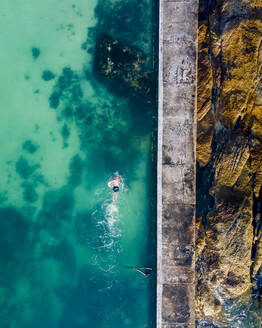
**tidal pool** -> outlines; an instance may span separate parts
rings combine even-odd
[[[0,137],[1,141],[0,154],[0,328],[68,327],[73,328],[122,328],[126,327],[147,328],[155,327],[156,197],[155,141],[157,108],[156,103],[156,9],[153,0],[63,0],[59,1],[43,0],[1,0],[0,5],[0,42],[2,50],[0,54],[1,75],[0,82]],[[124,184],[116,204],[112,202],[112,192],[106,184],[116,173],[122,177]],[[152,267],[151,276],[145,276],[133,269],[143,267]]]

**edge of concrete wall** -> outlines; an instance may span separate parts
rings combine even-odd
[[[157,303],[156,315],[157,323],[157,328],[161,327],[162,315],[162,151],[163,129],[163,32],[162,15],[163,15],[161,2],[163,0],[159,0],[159,50],[158,54],[159,58],[158,72],[158,128],[157,165]]]

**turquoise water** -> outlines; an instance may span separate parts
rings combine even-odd
[[[0,247],[0,328],[66,327],[79,328],[121,328],[125,327],[148,328],[155,327],[155,247],[156,241],[155,148],[156,116],[154,52],[155,46],[154,5],[152,0],[63,0],[59,1],[43,0],[1,0],[0,5],[0,43],[1,47],[0,58],[1,73],[0,82],[1,115],[0,126],[0,226],[1,230]],[[132,86],[122,93],[124,81],[99,78],[94,67],[95,45],[101,35],[109,35],[134,51],[140,51],[145,58],[144,68],[151,74],[151,92],[144,102],[143,96],[132,93]],[[117,172],[125,183],[116,203],[112,203],[112,192],[106,184]],[[153,269],[150,276],[144,276],[132,268],[149,267]]]

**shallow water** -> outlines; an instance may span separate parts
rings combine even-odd
[[[0,126],[0,225],[1,229],[0,248],[0,326],[16,328],[40,327],[109,328],[126,327],[149,328],[155,326],[155,221],[155,130],[156,103],[154,95],[150,102],[144,103],[127,95],[122,97],[94,75],[93,63],[95,43],[98,36],[105,33],[118,39],[123,43],[141,50],[147,58],[147,69],[154,74],[154,45],[153,0],[139,0],[103,1],[91,0],[59,1],[1,0],[0,5],[0,45],[5,50],[0,52],[1,77],[0,82],[1,115]],[[112,203],[112,193],[106,183],[118,172],[123,179],[124,187],[120,192],[117,203]],[[132,267],[152,267],[152,274],[146,278]]]

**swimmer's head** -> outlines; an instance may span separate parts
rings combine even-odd
[[[119,177],[117,176],[115,176],[115,180],[119,180]]]

